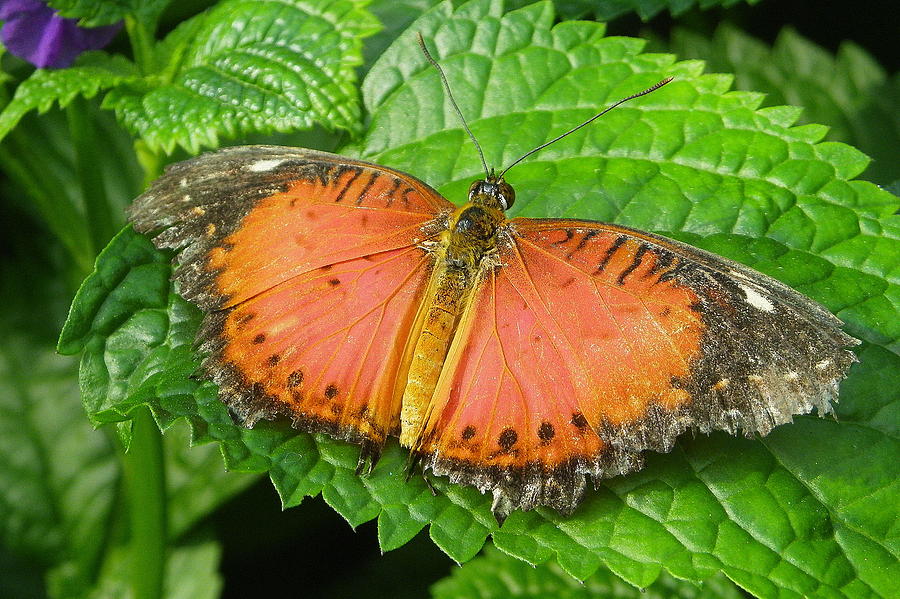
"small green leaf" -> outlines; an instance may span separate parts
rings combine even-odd
[[[706,581],[699,587],[663,574],[649,587],[638,589],[629,585],[607,570],[599,570],[582,582],[575,580],[556,564],[552,562],[535,567],[488,547],[483,554],[453,571],[451,575],[432,586],[432,598],[437,599],[496,599],[515,597],[522,599],[552,597],[559,599],[588,599],[594,597],[614,597],[618,599],[656,599],[660,598],[687,599],[739,599],[745,595],[721,574]]]
[[[13,98],[0,114],[0,139],[4,138],[18,123],[24,115],[34,110],[44,114],[55,104],[64,108],[76,97],[91,98],[102,90],[109,89],[126,82],[137,81],[138,77],[131,63],[122,57],[107,57],[101,61],[102,53],[96,52],[86,59],[87,63],[66,69],[52,70],[37,69],[17,87]]]
[[[160,55],[169,60],[158,82],[152,79],[115,88],[104,98],[104,107],[114,109],[124,125],[153,149],[171,153],[177,144],[194,154],[202,147],[217,147],[220,137],[234,137],[250,133],[286,132],[319,124],[330,129],[358,130],[360,117],[354,68],[361,63],[362,39],[378,30],[378,23],[357,0],[334,0],[316,3],[273,0],[227,0],[179,26],[163,44]]]
[[[113,2],[108,2],[97,0],[47,0],[47,3],[64,17],[79,19],[79,26],[86,27],[97,27],[112,24],[122,20],[127,16],[135,16],[147,21],[154,21],[169,3],[170,0],[117,0]]]
[[[814,122],[829,125],[828,139],[853,144],[873,159],[864,176],[878,183],[887,183],[900,177],[896,152],[900,142],[900,76],[889,77],[873,57],[851,42],[842,43],[836,56],[788,28],[783,29],[772,47],[728,25],[722,25],[711,40],[683,29],[676,30],[671,41],[672,50],[682,56],[701,58],[709,62],[710,70],[735,73],[736,88],[767,92],[766,103],[773,104],[788,103],[804,107],[800,122]],[[853,170],[868,166],[858,157],[853,163]]]

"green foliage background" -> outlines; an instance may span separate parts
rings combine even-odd
[[[898,575],[900,295],[899,188],[900,78],[851,41],[832,54],[786,25],[771,46],[740,29],[742,17],[775,4],[680,0],[501,2],[232,0],[172,6],[158,0],[53,0],[52,6],[90,26],[126,20],[120,46],[84,54],[72,68],[43,72],[5,55],[0,154],[5,217],[2,221],[0,395],[0,597],[212,597],[291,590],[313,596],[422,596],[431,582],[434,597],[652,596],[891,597]],[[190,347],[200,314],[170,289],[170,257],[124,226],[123,207],[169,162],[224,144],[274,142],[341,151],[414,173],[453,200],[481,170],[439,83],[412,40],[416,30],[430,42],[490,163],[501,166],[612,102],[673,74],[676,81],[540,153],[511,172],[519,215],[592,218],[660,232],[754,266],[825,304],[862,340],[857,363],[842,388],[837,420],[801,417],[760,440],[685,435],[669,455],[647,455],[647,469],[600,485],[571,519],[543,510],[514,514],[499,528],[479,492],[434,479],[435,496],[421,479],[402,480],[403,452],[393,444],[370,477],[357,477],[355,447],[267,422],[249,431],[234,425],[211,385],[191,378],[197,359]],[[675,23],[636,36],[610,35],[619,23],[658,17]],[[287,512],[279,512],[266,473]]]

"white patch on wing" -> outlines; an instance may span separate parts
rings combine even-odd
[[[751,287],[743,284],[738,284],[745,294],[746,300],[750,305],[759,310],[766,312],[770,312],[774,311],[774,304],[767,298]]]
[[[264,172],[269,171],[277,167],[285,161],[285,159],[261,159],[245,167],[248,170],[252,172]]]

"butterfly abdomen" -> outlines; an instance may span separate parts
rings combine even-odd
[[[506,219],[501,211],[481,206],[466,204],[453,213],[449,228],[441,237],[440,248],[436,253],[436,264],[430,284],[431,293],[426,294],[425,304],[420,308],[421,330],[413,332],[413,350],[402,401],[400,443],[404,446],[412,447],[419,437],[427,416],[426,412],[444,366],[448,351],[458,328],[460,316],[465,311],[471,292],[477,285],[482,259],[495,248],[497,227]]]
[[[422,308],[422,327],[416,338],[402,401],[400,443],[405,446],[411,446],[415,442],[424,423],[425,412],[435,388],[456,329],[472,287],[467,269],[447,265],[445,261],[439,261],[432,276],[432,288],[435,292],[428,296]]]

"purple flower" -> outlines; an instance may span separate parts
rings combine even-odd
[[[64,68],[70,66],[78,55],[87,50],[98,49],[108,44],[121,28],[121,23],[95,28],[84,28],[77,26],[77,19],[67,19],[59,16],[45,3],[39,0],[0,0],[0,20],[4,21],[0,34],[3,43],[11,53],[24,59],[40,68]]]

